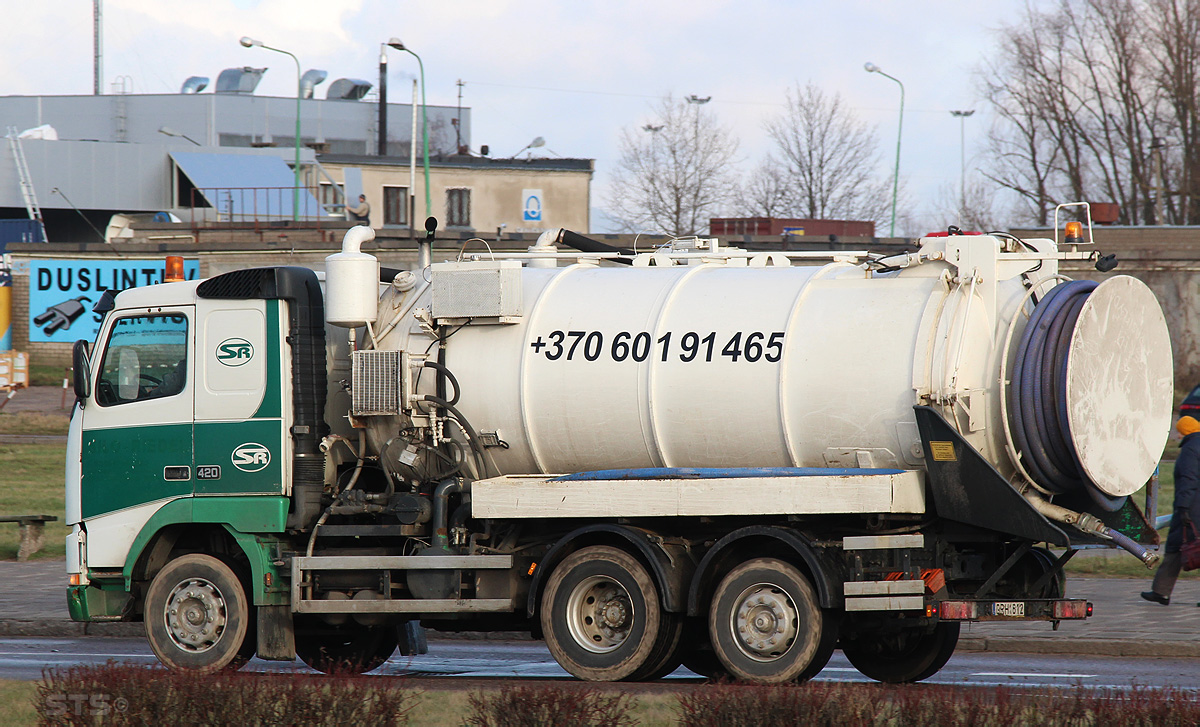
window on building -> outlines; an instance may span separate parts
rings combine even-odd
[[[409,204],[407,187],[383,186],[384,225],[408,225],[408,210]]]
[[[464,227],[470,227],[470,189],[463,188],[446,189],[446,210],[447,226]]]
[[[340,213],[343,202],[339,193],[341,190],[341,185],[337,185],[336,190],[334,185],[328,182],[320,182],[319,189],[319,201],[326,213]]]

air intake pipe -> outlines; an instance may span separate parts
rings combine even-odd
[[[319,515],[324,481],[324,457],[320,449],[321,438],[327,433],[323,414],[327,391],[325,345],[324,304],[317,275],[309,269],[297,267],[270,267],[235,271],[211,278],[199,284],[197,294],[199,298],[220,299],[277,299],[288,301],[288,339],[291,348],[293,445],[292,488],[292,507],[287,520],[287,529],[308,530]]]

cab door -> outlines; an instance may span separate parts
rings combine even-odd
[[[289,438],[285,437],[284,379],[281,375],[281,347],[285,345],[280,324],[279,300],[247,300],[201,299],[198,304],[198,375],[195,418],[196,496],[239,495],[284,495],[290,463]]]
[[[91,567],[122,567],[130,545],[147,520],[168,501],[193,494],[193,404],[194,378],[191,363],[194,346],[194,306],[181,306],[112,311],[99,339],[102,343],[94,370],[93,395],[81,412],[81,514],[89,534],[88,561]]]

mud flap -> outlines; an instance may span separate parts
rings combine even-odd
[[[932,408],[925,406],[915,406],[916,419],[922,439],[930,489],[936,512],[940,517],[1038,542],[1042,541],[1061,546],[1071,545],[1071,539],[1059,528],[1034,509],[1016,489],[997,472],[995,468]]]

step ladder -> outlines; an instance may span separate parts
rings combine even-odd
[[[37,201],[36,194],[18,133],[15,127],[10,126],[8,130],[8,137],[17,171],[22,196],[30,219],[37,222],[41,235],[41,241],[47,241],[46,233],[40,207]]]

